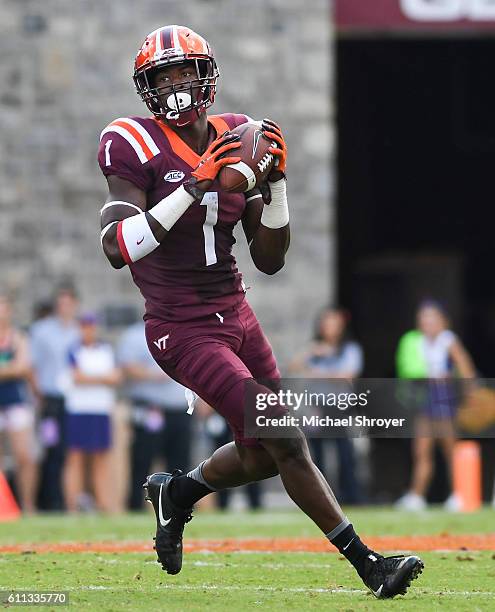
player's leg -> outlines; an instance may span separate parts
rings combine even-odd
[[[275,462],[285,488],[292,499],[322,530],[325,535],[353,565],[364,582],[376,596],[382,598],[391,597],[406,590],[411,580],[419,574],[423,566],[419,558],[413,556],[385,558],[371,550],[360,540],[349,521],[344,515],[328,483],[312,460],[305,437],[296,427],[287,438],[266,438],[259,440]],[[240,354],[256,378],[268,380],[267,385],[277,387],[277,372],[271,348],[252,310],[245,304],[240,314],[246,330],[246,340]],[[270,378],[274,384],[270,384]]]
[[[296,428],[292,428],[292,437],[284,439],[276,438],[260,440],[261,444],[275,463],[287,492],[293,500],[325,533],[329,533],[342,522],[344,516],[329,485],[312,460],[305,436]],[[280,376],[271,347],[254,313],[246,301],[239,310],[239,317],[246,331],[244,341],[238,355],[251,371],[255,379],[261,380],[271,388],[278,388]],[[228,392],[232,397],[231,401],[235,402],[235,397],[245,397],[246,410],[255,410],[251,405],[258,395],[268,389],[253,383],[248,383],[249,387],[242,391],[241,385]],[[273,409],[274,416],[285,413],[283,409]]]
[[[233,449],[226,446],[217,451],[217,461],[210,459],[206,464],[206,471],[199,473],[197,495],[206,494],[213,481],[218,485],[233,486],[242,483],[243,475],[253,479],[267,476],[265,470],[273,469],[273,473],[279,472],[286,490],[295,503],[318,525],[326,536],[353,565],[362,579],[377,597],[390,597],[403,592],[422,569],[422,563],[416,556],[384,558],[370,549],[360,540],[353,527],[343,513],[328,483],[311,459],[305,436],[295,427],[286,438],[266,438],[260,440],[266,453],[248,447],[239,452],[241,463],[236,464]],[[248,401],[258,393],[265,393],[269,390],[252,379],[241,380],[229,390],[217,405],[221,413],[228,414],[234,430],[243,426],[243,421],[239,421],[235,407],[240,405],[247,410],[253,409],[253,403]],[[230,481],[232,465],[237,467],[236,482]],[[245,443],[247,438],[242,439],[242,431],[235,434]],[[182,482],[191,484],[189,478],[183,478]],[[250,468],[246,467],[248,461],[253,464]],[[205,487],[202,494],[199,486]],[[221,468],[225,465],[225,475]]]
[[[329,485],[312,461],[304,434],[296,429],[290,437],[282,439],[270,438],[260,439],[263,445],[275,461],[285,488],[291,498],[320,528],[327,538],[354,567],[366,586],[370,589],[377,598],[390,598],[405,593],[411,581],[422,572],[423,562],[416,556],[402,556],[384,557],[367,547],[361,540],[355,531],[353,526],[344,514]]]
[[[195,468],[186,474],[174,476],[169,487],[169,495],[172,502],[178,507],[184,509],[191,509],[195,503],[210,493],[229,488],[241,486],[252,482],[266,479],[278,474],[277,466],[268,452],[260,446],[245,447],[233,441],[226,444],[215,451],[212,456],[201,463]]]
[[[164,323],[148,324],[146,330],[149,349],[159,365],[173,378],[196,393],[219,412],[230,424],[242,432],[244,423],[242,398],[236,398],[235,402],[222,403],[228,390],[239,381],[251,379],[251,373],[235,353],[241,343],[244,332],[235,311],[230,311],[221,322],[214,316],[211,320],[185,325]],[[156,550],[163,569],[174,574],[180,571],[182,563],[182,534],[185,523],[191,519],[192,506],[196,501],[216,489],[215,485],[204,479],[202,464],[186,475],[178,473],[160,473],[149,476],[145,484],[147,500],[153,504],[157,519]],[[262,476],[260,472],[260,461],[255,461],[257,472],[254,476],[243,464],[234,445],[228,445],[215,453],[215,458],[212,463],[217,473],[211,480],[220,479],[222,484],[240,485]],[[159,348],[153,340],[167,336],[166,349]],[[274,474],[272,462],[266,476]]]
[[[273,459],[277,467],[285,489],[291,498],[317,525],[326,534],[331,532],[344,521],[344,515],[329,485],[311,459],[307,442],[303,433],[299,430],[294,430],[294,437],[281,439],[272,438],[262,439],[261,443]]]
[[[343,514],[328,484],[311,460],[305,439],[299,431],[284,439],[267,440],[265,449],[274,462],[291,497],[324,531],[332,542],[355,566],[365,582],[378,597],[390,597],[402,591],[423,565],[417,557],[385,559],[369,551],[359,539]],[[192,389],[219,412],[230,424],[238,441],[244,445],[252,441],[244,435],[246,413],[253,415],[256,408],[256,396],[261,393],[266,396],[269,389],[253,379],[245,361],[274,359],[260,334],[256,337],[256,326],[252,320],[242,322],[246,337],[251,339],[249,345],[244,347],[244,361],[227,345],[210,336],[194,336],[194,342],[185,343],[176,333],[169,333],[169,338],[173,338],[164,369],[173,377]],[[185,498],[172,502],[170,491],[174,489],[174,476],[157,474],[147,479],[148,498],[154,505],[158,520],[156,547],[162,566],[170,573],[180,572],[182,561],[182,531],[185,523],[190,519],[191,509],[178,504]],[[226,467],[228,476],[234,478],[236,484],[243,484],[243,474],[253,477],[255,469],[261,470],[260,463],[272,465],[264,453],[255,456],[252,471],[235,462],[232,448],[224,447],[217,456]],[[214,488],[208,478],[208,466],[204,476],[202,466],[198,466],[197,473],[190,473],[180,481],[190,492],[194,489],[198,499]],[[286,415],[286,408],[275,405],[266,411],[265,415],[278,416]],[[223,484],[235,484],[226,479],[217,481]],[[172,349],[180,344],[180,354]],[[153,355],[153,342],[147,342]]]
[[[247,450],[246,444],[259,443],[255,440],[244,437],[245,413],[254,410],[256,398],[260,393],[265,394],[270,390],[253,379],[244,379],[238,381],[215,402],[215,407],[231,424],[240,448],[244,448],[240,455],[234,445],[227,445],[216,451],[211,458],[196,468],[196,472],[178,478],[171,486],[171,497],[178,506],[193,503],[209,492],[208,488],[215,490],[219,488],[237,486],[253,480],[259,480],[280,473],[284,485],[290,497],[331,539],[338,548],[346,545],[354,539],[349,555],[359,548],[359,560],[370,551],[362,545],[346,519],[329,485],[311,459],[305,437],[297,428],[292,428],[290,437],[285,438],[261,439],[264,450]],[[199,373],[206,363],[202,363],[202,356],[197,354],[193,368],[197,367]],[[285,408],[278,406],[272,408],[273,416],[285,414]],[[238,357],[224,354],[226,368]],[[209,388],[205,388],[205,394],[212,392]]]

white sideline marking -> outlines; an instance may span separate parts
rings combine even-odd
[[[244,587],[237,585],[228,586],[208,585],[178,585],[171,584],[167,585],[155,585],[153,589],[158,590],[199,591],[209,590],[216,591],[244,591],[294,593],[305,593],[309,592],[318,593],[328,593],[367,594],[368,590],[357,589],[335,588],[312,588],[296,587],[292,588],[262,587]],[[118,586],[86,585],[78,587],[65,587],[70,591],[91,590],[108,591],[123,590],[128,590],[130,586]]]
[[[227,563],[203,561],[199,560],[195,561],[189,561],[185,560],[183,564],[201,567],[221,567],[246,568],[246,564],[236,563]],[[294,563],[257,563],[255,567],[261,568],[278,570],[283,569],[293,568],[297,565]],[[304,563],[304,568],[319,569],[330,569],[335,568],[335,564]],[[297,568],[301,567],[298,563]]]
[[[204,591],[204,590],[219,591],[240,591],[263,592],[292,593],[350,594],[361,595],[366,595],[370,591],[362,589],[340,588],[280,587],[261,586],[255,587],[251,586],[227,585],[223,586],[215,585],[204,585],[171,584],[163,585],[157,584],[149,590]],[[484,596],[491,597],[495,596],[495,592],[485,591],[466,591],[446,590],[437,591],[421,588],[420,584],[415,590],[418,595],[427,596],[464,596],[468,597],[475,596]],[[113,585],[115,586],[93,585],[79,585],[77,586],[64,588],[69,591],[128,591],[132,589],[132,585],[127,586]],[[24,586],[22,590],[35,590],[40,587],[39,586]],[[142,592],[144,590],[136,585],[136,591]]]

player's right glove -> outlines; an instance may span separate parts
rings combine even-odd
[[[210,186],[217,176],[220,170],[226,165],[238,163],[241,159],[240,157],[221,157],[230,150],[239,148],[242,144],[239,142],[239,135],[231,133],[227,131],[219,137],[213,141],[202,156],[198,165],[191,173],[192,178],[184,183],[184,187],[187,192],[199,199]]]
[[[277,160],[276,164],[273,168],[268,177],[268,181],[275,181],[285,176],[287,156],[287,146],[280,127],[272,120],[266,118],[263,119],[261,128],[265,137],[274,141],[277,144],[269,149],[272,154],[276,156]]]

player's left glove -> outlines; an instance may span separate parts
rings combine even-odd
[[[234,164],[240,161],[241,157],[221,157],[232,150],[240,147],[239,135],[227,131],[212,142],[200,159],[198,166],[191,173],[191,178],[183,184],[185,190],[197,199],[201,199],[217,176],[219,172],[225,165]],[[236,153],[232,151],[231,155]]]
[[[274,141],[277,146],[268,148],[270,152],[277,157],[276,163],[268,176],[268,181],[273,182],[285,177],[287,154],[287,146],[280,127],[272,120],[266,118],[263,119],[261,128],[265,137]]]
[[[218,173],[225,165],[237,163],[241,158],[236,156],[233,152],[234,157],[228,156],[222,157],[231,150],[239,148],[241,144],[239,141],[239,135],[227,131],[211,143],[200,159],[198,166],[190,174],[196,178],[199,183],[204,182],[211,184],[216,177]]]

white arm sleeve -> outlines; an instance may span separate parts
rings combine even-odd
[[[282,178],[278,181],[269,183],[271,192],[271,201],[269,205],[265,204],[263,208],[261,219],[261,224],[272,229],[276,229],[284,227],[289,223],[289,214],[287,197],[286,192],[286,180]]]
[[[128,264],[139,260],[155,250],[159,245],[149,225],[145,212],[141,212],[138,214],[127,218],[119,222],[117,228],[117,239],[124,261]],[[194,201],[194,196],[187,193],[182,186],[163,199],[147,212],[159,222],[168,232]]]

